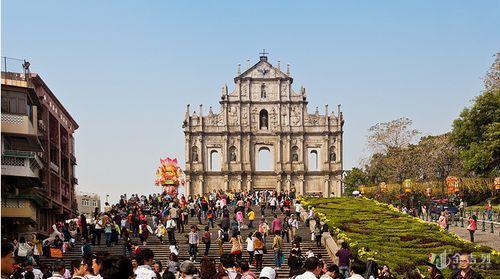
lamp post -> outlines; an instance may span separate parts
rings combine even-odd
[[[403,205],[403,200],[402,202],[403,192],[403,175],[402,173],[398,173],[397,177],[398,179],[398,183],[399,183],[401,187],[400,186],[400,191],[399,196],[400,194],[400,202],[402,207]]]
[[[444,181],[442,181],[443,179],[443,173],[441,169],[441,168],[437,167],[439,168],[436,168],[436,176],[438,179],[438,180],[441,184],[441,195],[443,199],[444,197]]]
[[[450,172],[451,167],[451,163],[450,160],[447,159],[444,164],[443,169],[444,173],[443,174],[444,178],[448,177],[448,176]],[[444,188],[444,181],[443,183],[443,190]],[[443,193],[444,195],[444,192]]]

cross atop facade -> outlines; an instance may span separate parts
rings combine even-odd
[[[270,54],[266,52],[264,48],[263,51],[260,53],[258,53],[262,56],[260,57],[265,57],[268,55],[266,54]]]

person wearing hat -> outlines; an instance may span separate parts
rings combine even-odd
[[[184,261],[180,266],[180,268],[181,278],[186,279],[192,279],[199,278],[197,270],[193,262],[189,261]]]
[[[259,277],[259,279],[275,279],[276,277],[276,273],[274,269],[270,267],[264,267],[261,271]]]
[[[441,271],[441,270],[438,269],[436,265],[429,262],[424,263],[428,266],[428,271],[430,275],[429,278],[432,279],[444,279],[444,277]]]

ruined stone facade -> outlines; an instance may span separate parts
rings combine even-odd
[[[329,113],[327,104],[322,115],[317,109],[312,114],[308,112],[306,92],[303,86],[297,94],[292,88],[293,79],[290,75],[288,67],[286,73],[269,63],[266,56],[261,56],[259,62],[242,73],[238,70],[238,76],[234,78],[235,88],[230,94],[226,85],[222,88],[219,114],[210,108],[207,115],[203,115],[202,106],[192,114],[188,105],[184,122],[186,163],[185,170],[187,178],[186,194],[198,194],[220,189],[228,190],[233,189],[241,190],[262,189],[288,190],[295,189],[299,194],[310,193],[320,193],[324,196],[341,196],[341,184],[343,145],[343,117],[339,106],[336,113]]]

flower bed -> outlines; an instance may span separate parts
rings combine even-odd
[[[400,212],[392,206],[365,198],[305,198],[301,200],[305,207],[312,207],[321,220],[328,224],[334,237],[338,241],[347,241],[357,258],[366,261],[370,259],[376,260],[380,264],[385,264],[401,275],[408,268],[418,267],[425,270],[424,265],[430,253],[435,253],[439,254],[446,250],[448,254],[464,251],[472,252],[481,260],[481,254],[490,254],[491,263],[490,267],[494,270],[486,271],[486,274],[500,275],[500,258],[498,252],[488,247],[476,245],[445,231],[438,226]]]

